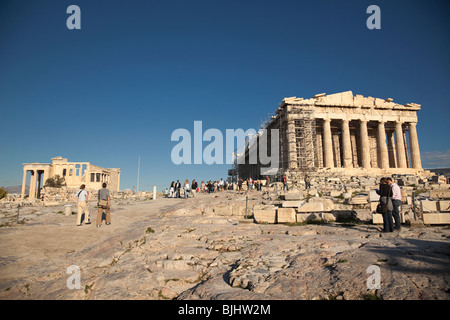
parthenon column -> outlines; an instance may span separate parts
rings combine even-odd
[[[352,167],[352,154],[350,137],[349,122],[349,121],[345,119],[343,120],[342,121],[342,137],[343,157],[343,164],[344,168],[348,168]]]
[[[395,141],[394,138],[394,131],[390,130],[391,131],[387,131],[388,154],[389,163],[389,167],[392,168],[396,168],[398,167],[396,155]]]
[[[26,186],[26,181],[27,171],[25,168],[23,171],[23,179],[22,186],[21,195],[21,199],[24,199]]]
[[[412,165],[413,168],[420,169],[422,168],[419,147],[418,137],[416,127],[417,123],[410,123],[409,126],[410,149],[411,153]]]
[[[329,118],[324,120],[323,133],[323,138],[324,160],[324,167],[328,167],[331,168],[334,166],[333,157],[332,143],[331,130],[331,121]]]
[[[334,167],[342,167],[341,151],[340,142],[339,133],[337,129],[332,129],[332,135],[333,151]]]
[[[406,157],[406,153],[403,135],[402,123],[400,122],[396,122],[395,133],[395,137],[397,156],[397,167],[400,168],[407,168]]]
[[[295,121],[291,119],[288,118],[288,149],[289,161],[288,165],[289,169],[297,169],[297,147],[296,143],[295,126]]]
[[[369,168],[371,167],[370,162],[370,149],[368,133],[367,128],[367,121],[363,118],[360,122],[360,130],[361,150],[361,155],[362,161],[361,161],[363,169],[364,168]]]
[[[379,168],[383,168],[384,169],[389,167],[389,163],[388,152],[386,142],[385,124],[383,121],[379,121],[378,126],[378,135],[377,139],[379,150],[380,161],[379,162]]]

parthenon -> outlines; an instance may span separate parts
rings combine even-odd
[[[401,104],[396,103],[390,98],[384,99],[354,95],[351,91],[327,95],[324,93],[315,95],[310,99],[306,99],[294,97],[284,98],[275,115],[271,117],[266,125],[266,129],[279,129],[279,166],[278,175],[311,172],[319,172],[340,173],[352,175],[385,174],[416,174],[423,171],[422,167],[416,126],[418,121],[417,114],[421,106],[415,103]],[[254,178],[260,175],[260,164],[252,165],[247,162],[238,166],[239,175],[244,178],[250,176]],[[247,148],[245,156],[249,157]]]
[[[79,188],[81,184],[85,184],[87,190],[97,190],[101,188],[104,181],[108,184],[108,188],[112,191],[119,191],[120,181],[120,173],[121,169],[113,168],[104,168],[85,162],[70,162],[65,158],[59,156],[51,159],[53,163],[23,163],[23,175],[22,192],[21,194],[22,200],[25,196],[27,178],[27,173],[31,172],[29,195],[30,199],[40,198],[40,190],[48,178],[52,178],[58,175],[64,178],[67,188]]]

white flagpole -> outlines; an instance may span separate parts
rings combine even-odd
[[[139,181],[140,165],[140,155],[138,158],[138,168],[137,183],[137,193],[139,190]]]

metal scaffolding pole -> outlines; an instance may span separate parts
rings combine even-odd
[[[316,170],[315,163],[315,138],[316,134],[315,127],[314,108],[302,108],[295,111],[297,115],[295,122],[295,128],[297,151],[297,157],[298,167],[299,171],[305,172],[311,172]]]

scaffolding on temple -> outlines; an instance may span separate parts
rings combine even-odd
[[[314,115],[314,107],[306,107],[304,106],[292,111],[298,115],[295,121],[295,132],[297,152],[297,167],[299,171],[306,173],[316,171],[315,159],[316,141],[316,125]]]

